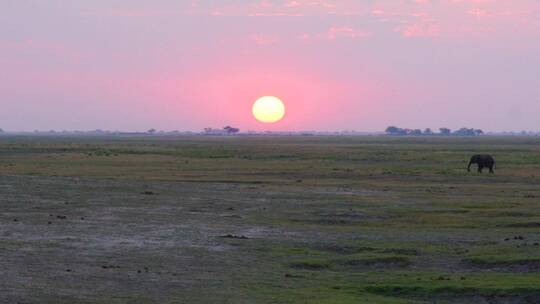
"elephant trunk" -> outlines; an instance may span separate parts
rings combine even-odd
[[[472,159],[469,163],[467,169],[469,173],[471,168],[471,167],[473,163]]]

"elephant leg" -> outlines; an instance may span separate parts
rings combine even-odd
[[[478,166],[478,172],[481,173],[482,173],[483,169],[483,166]]]
[[[489,169],[491,171],[489,171],[492,175],[494,173],[493,166],[490,166]]]

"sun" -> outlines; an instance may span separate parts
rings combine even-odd
[[[252,112],[255,118],[259,121],[265,123],[275,123],[283,119],[285,115],[285,106],[283,102],[279,98],[272,96],[263,96],[256,100],[252,108]]]

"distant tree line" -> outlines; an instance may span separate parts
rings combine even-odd
[[[433,131],[429,127],[423,130],[419,129],[415,129],[401,128],[394,126],[390,126],[384,131],[389,135],[415,136],[428,136],[432,135],[449,136],[479,136],[485,133],[480,129],[466,128],[462,128],[458,130],[453,131],[448,128],[440,128],[438,133]]]
[[[240,132],[240,129],[229,126],[227,126],[221,129],[205,128],[203,134],[208,135],[232,135],[236,134]]]

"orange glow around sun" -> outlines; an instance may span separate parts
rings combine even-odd
[[[279,98],[272,96],[265,96],[256,100],[252,108],[252,112],[255,118],[259,121],[265,123],[275,123],[283,119],[285,112],[285,106],[283,102]]]

